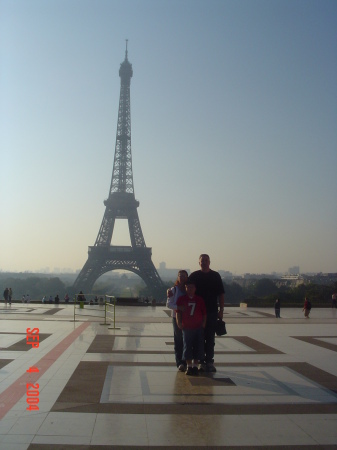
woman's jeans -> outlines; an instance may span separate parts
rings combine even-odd
[[[178,326],[176,322],[176,317],[172,318],[172,319],[174,334],[174,347],[175,355],[176,365],[178,368],[180,364],[185,364],[185,362],[182,358],[183,352],[183,338],[182,331]]]

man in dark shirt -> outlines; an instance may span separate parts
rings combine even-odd
[[[189,276],[189,280],[193,281],[196,287],[196,294],[204,299],[207,312],[207,320],[204,332],[205,344],[205,361],[200,364],[199,371],[216,372],[214,365],[215,330],[216,326],[217,318],[223,318],[224,302],[224,295],[225,293],[222,281],[219,273],[210,269],[210,257],[206,253],[199,256],[199,263],[201,270],[195,271]]]

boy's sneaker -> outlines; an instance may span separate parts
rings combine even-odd
[[[186,370],[186,366],[184,364],[180,364],[178,367],[178,371],[183,372],[187,371]]]
[[[191,376],[195,375],[194,374],[193,371],[193,368],[189,366],[186,371],[185,374]]]
[[[200,363],[198,367],[198,371],[201,372],[205,372],[206,370],[206,364],[202,363]]]
[[[216,368],[215,367],[212,363],[208,363],[206,366],[206,372],[216,372]]]

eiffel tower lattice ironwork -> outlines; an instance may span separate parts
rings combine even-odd
[[[131,146],[130,86],[131,78],[133,74],[132,66],[128,60],[127,40],[126,42],[125,60],[121,63],[119,73],[121,83],[119,107],[116,140],[113,170],[108,200],[103,201],[106,207],[102,222],[94,246],[89,246],[88,253],[88,258],[86,262],[74,283],[74,288],[86,292],[91,292],[95,282],[101,275],[112,270],[125,270],[133,272],[141,277],[155,298],[165,297],[165,289],[161,279],[151,259],[152,249],[146,246],[139,219],[137,210],[139,203],[135,198],[133,180]],[[127,219],[129,227],[131,246],[120,246],[110,245],[116,219]]]

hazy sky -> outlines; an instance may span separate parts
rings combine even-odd
[[[152,259],[157,268],[162,260],[170,267],[197,269],[199,253],[210,253],[212,269],[230,270],[234,273],[284,271],[299,264],[301,272],[337,272],[337,2],[333,0],[95,0],[0,0],[0,49],[1,53],[0,94],[0,163],[1,177],[0,270],[81,269],[87,258],[87,247],[94,244],[105,210],[103,202],[108,196],[113,164],[120,88],[119,67],[125,56],[125,39],[129,40],[128,55],[133,67],[131,94],[132,151],[135,194],[140,203],[138,211],[146,244],[152,248]],[[130,245],[126,220],[118,220],[111,244]]]

